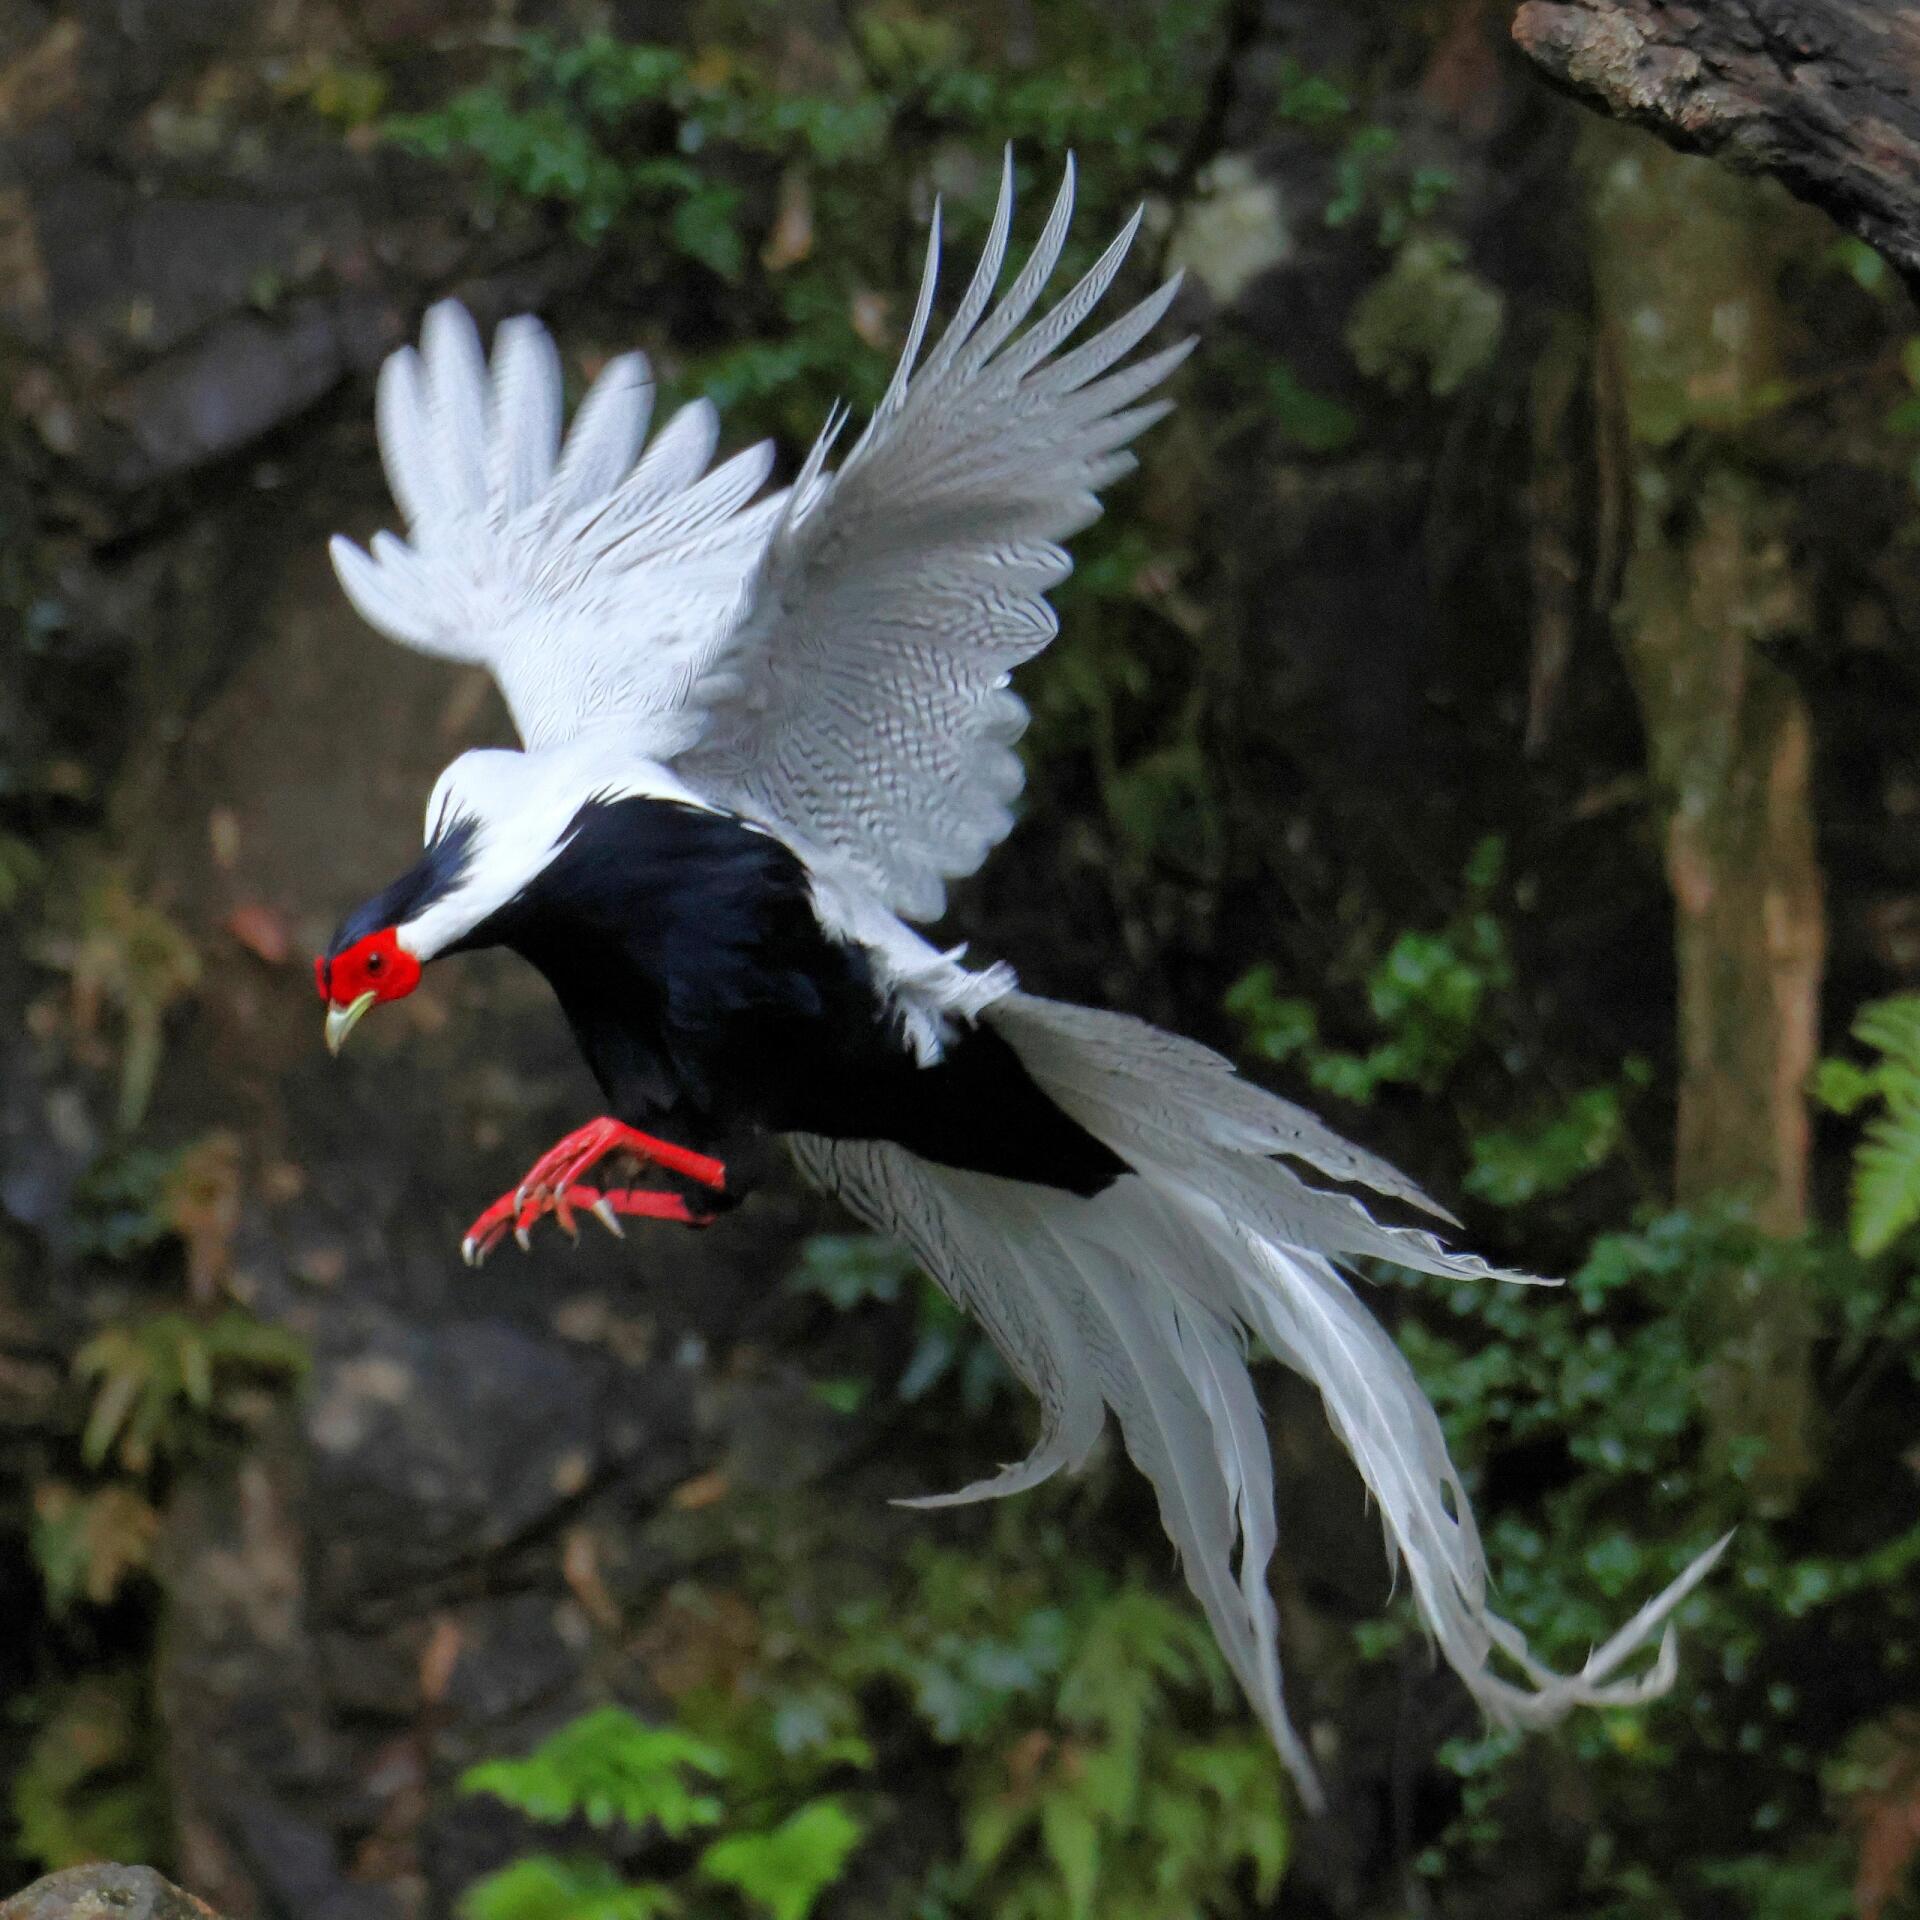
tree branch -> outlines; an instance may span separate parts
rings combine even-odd
[[[1513,23],[1513,39],[1555,84],[1612,115],[1651,129],[1682,150],[1715,154],[1747,170],[1769,173],[1885,255],[1920,294],[1920,0],[1524,0]]]

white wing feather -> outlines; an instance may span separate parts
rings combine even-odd
[[[789,496],[755,573],[747,606],[694,696],[710,706],[706,733],[678,764],[691,785],[798,838],[854,875],[897,913],[928,920],[943,911],[945,879],[974,871],[1008,830],[1024,772],[1012,750],[1026,713],[1007,683],[1012,669],[1048,644],[1057,626],[1045,596],[1071,569],[1060,543],[1099,514],[1096,491],[1134,464],[1123,447],[1171,403],[1136,404],[1186,356],[1188,341],[1123,367],[1119,363],[1163,315],[1178,286],[1171,282],[1072,353],[1054,357],[1108,291],[1138,227],[1138,214],[1058,306],[1020,335],[1063,249],[1074,197],[1071,163],[1035,251],[992,312],[1013,213],[1011,154],[986,250],[948,329],[917,374],[913,371],[931,311],[940,248],[937,214],[909,340],[882,403],[838,473],[824,467],[838,421],[823,434]]]
[[[689,404],[646,444],[654,388],[641,355],[611,361],[582,403],[562,445],[562,369],[550,338],[531,318],[503,323],[489,367],[471,318],[452,301],[428,312],[420,346],[388,357],[376,395],[381,453],[409,538],[377,534],[366,551],[339,537],[331,549],[343,588],[369,623],[411,647],[490,668],[531,751],[619,728],[636,758],[669,762],[694,790],[770,826],[880,905],[918,919],[940,914],[946,878],[974,871],[1007,830],[1024,774],[1011,748],[1027,717],[1007,678],[1056,631],[1046,595],[1071,569],[1060,543],[1099,514],[1097,490],[1134,464],[1124,446],[1171,403],[1141,401],[1188,353],[1189,341],[1122,365],[1172,302],[1173,281],[1070,352],[1060,351],[1111,287],[1138,227],[1138,214],[1061,303],[1022,332],[1064,249],[1074,199],[1071,161],[1036,249],[995,306],[1013,214],[1010,152],[986,249],[946,333],[915,373],[932,310],[940,243],[938,211],[908,341],[881,404],[837,474],[825,464],[845,416],[831,418],[791,490],[757,500],[773,458],[763,443],[710,470],[719,428],[710,403]]]
[[[340,582],[364,618],[391,637],[435,656],[487,664],[500,684],[526,746],[537,751],[611,725],[627,730],[636,757],[666,759],[699,729],[687,697],[695,672],[732,621],[744,583],[782,505],[779,494],[752,504],[771,468],[771,445],[754,446],[710,471],[719,425],[709,402],[689,404],[646,445],[654,389],[645,358],[634,353],[610,361],[589,392],[562,447],[562,372],[547,332],[527,317],[500,326],[489,371],[473,321],[457,303],[442,302],[427,313],[420,347],[389,356],[378,383],[376,414],[383,461],[410,538],[376,535],[368,552],[339,537],[331,547]]]

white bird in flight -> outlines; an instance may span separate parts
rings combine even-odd
[[[1071,164],[1034,251],[997,300],[1013,214],[1010,153],[985,251],[955,313],[921,365],[940,253],[938,209],[906,347],[876,412],[837,469],[828,465],[844,416],[830,420],[788,489],[763,493],[774,455],[765,443],[711,467],[720,427],[711,403],[694,401],[646,440],[654,385],[638,353],[608,363],[564,434],[560,357],[531,317],[503,323],[489,364],[468,313],[449,301],[428,312],[420,348],[393,353],[377,386],[380,451],[409,536],[332,544],[341,584],[372,626],[419,651],[491,669],[525,746],[461,754],[433,790],[421,860],[347,919],[315,968],[334,1050],[371,1005],[410,993],[430,960],[486,945],[513,948],[547,976],[609,1108],[559,1144],[475,1222],[463,1246],[470,1262],[549,1215],[707,1222],[738,1196],[727,1165],[748,1138],[783,1134],[803,1172],[869,1225],[902,1240],[1040,1401],[1040,1436],[1025,1460],[931,1505],[1009,1494],[1081,1464],[1113,1412],[1233,1672],[1311,1803],[1315,1770],[1284,1709],[1268,1568],[1276,1543],[1271,1454],[1243,1350],[1251,1337],[1313,1384],[1371,1491],[1430,1634],[1492,1719],[1532,1727],[1579,1705],[1637,1704],[1668,1686],[1675,1666],[1670,1615],[1718,1554],[1710,1548],[1571,1676],[1546,1669],[1488,1602],[1488,1572],[1465,1490],[1413,1371],[1338,1270],[1368,1258],[1451,1279],[1514,1280],[1426,1232],[1377,1221],[1353,1187],[1444,1217],[1404,1176],[1198,1045],[1128,1017],[1027,994],[1003,965],[976,972],[911,928],[943,913],[947,879],[973,873],[1012,826],[1025,708],[1008,680],[1057,630],[1046,596],[1071,570],[1061,543],[1098,516],[1098,491],[1132,468],[1128,444],[1171,405],[1152,396],[1194,343],[1128,358],[1169,309],[1176,280],[1072,347],[1123,264],[1139,214],[1059,302],[1029,324],[1063,248],[1074,198]]]

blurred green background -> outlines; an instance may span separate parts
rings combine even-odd
[[[93,1857],[157,1863],[233,1918],[1179,1920],[1198,1914],[1898,1920],[1920,1846],[1920,999],[1920,436],[1920,321],[1881,260],[1775,190],[1603,123],[1551,95],[1513,53],[1495,0],[984,0],[971,4],[446,0],[14,0],[0,21],[0,977],[0,1040],[0,1889]],[[1330,1815],[1304,1817],[1234,1694],[1124,1460],[987,1511],[895,1509],[1017,1454],[1031,1414],[985,1348],[912,1270],[780,1181],[717,1232],[459,1266],[460,1226],[595,1096],[540,985],[505,959],[463,959],[332,1067],[304,969],[338,913],[403,863],[438,765],[505,726],[487,682],[386,648],[345,610],[322,547],[389,515],[371,437],[370,374],[435,296],[548,318],[577,390],[611,352],[644,345],[671,397],[713,393],[733,444],[771,431],[797,456],[835,399],[871,403],[902,335],[933,197],[946,206],[951,290],[1013,141],[1028,239],[1070,148],[1082,169],[1072,268],[1145,200],[1127,291],[1182,266],[1180,406],[1078,549],[1058,644],[1028,671],[1027,817],[948,923],[1043,991],[1118,1004],[1209,1040],[1457,1202],[1481,1251],[1573,1282],[1553,1295],[1372,1279],[1370,1293],[1432,1390],[1474,1491],[1505,1609],[1554,1660],[1575,1662],[1712,1535],[1738,1527],[1726,1562],[1684,1610],[1681,1679],[1666,1700],[1522,1742],[1488,1733],[1391,1588],[1375,1522],[1310,1393],[1263,1369],[1281,1481],[1280,1598],[1291,1703],[1331,1783]]]

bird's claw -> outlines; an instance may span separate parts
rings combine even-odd
[[[696,1212],[681,1195],[642,1189],[601,1190],[579,1184],[600,1161],[622,1152],[644,1167],[656,1166],[719,1192],[725,1191],[726,1169],[722,1162],[669,1142],[655,1139],[605,1116],[570,1134],[538,1159],[512,1193],[496,1201],[475,1222],[462,1241],[462,1255],[469,1266],[478,1267],[509,1230],[523,1251],[531,1248],[531,1228],[548,1212],[577,1244],[576,1210],[589,1211],[613,1236],[624,1238],[621,1215],[664,1219],[695,1226],[707,1224],[712,1216]]]
[[[568,1180],[551,1184],[531,1178],[495,1202],[472,1224],[462,1242],[462,1258],[469,1267],[478,1268],[510,1231],[522,1251],[531,1250],[533,1226],[547,1213],[578,1245],[577,1213],[590,1213],[613,1237],[625,1239],[621,1216],[653,1218],[694,1227],[710,1225],[715,1215],[699,1211],[680,1193],[638,1188],[597,1189]]]

